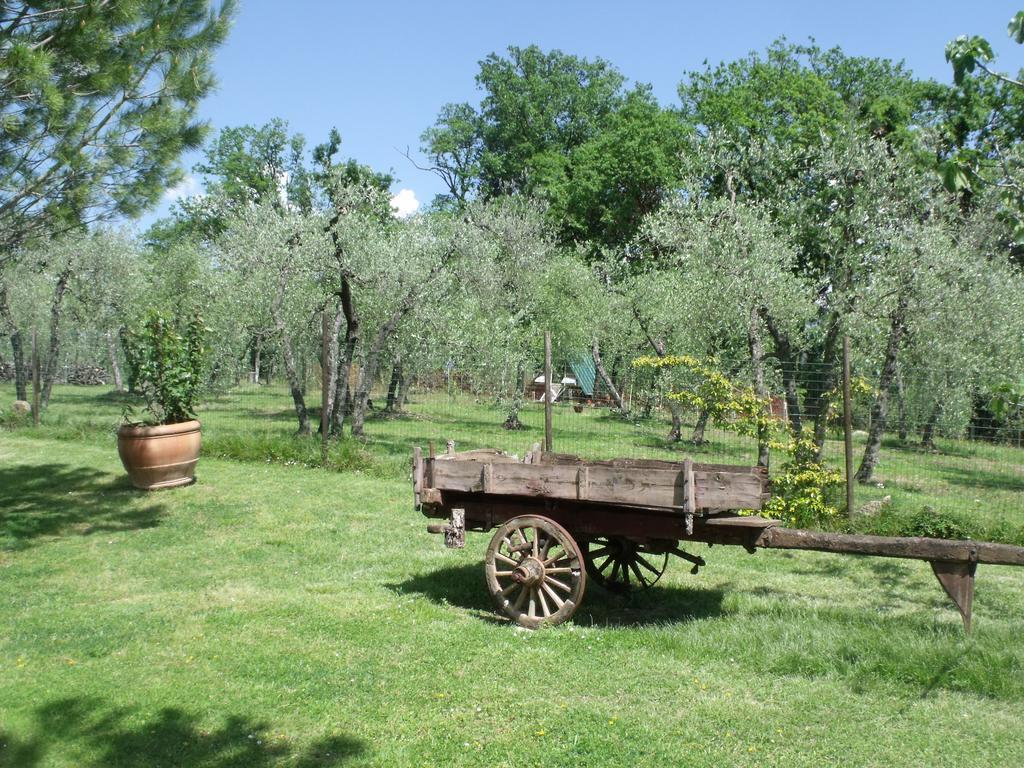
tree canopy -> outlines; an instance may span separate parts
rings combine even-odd
[[[166,188],[181,178],[176,162],[183,151],[201,146],[205,125],[196,119],[197,105],[214,87],[210,54],[225,40],[235,8],[233,0],[212,9],[209,0],[187,0],[171,4],[156,0],[140,0],[135,2],[70,4],[26,2],[4,3],[0,11],[0,125],[0,262],[13,258],[17,247],[33,236],[47,236],[115,216],[135,216],[154,204]]]

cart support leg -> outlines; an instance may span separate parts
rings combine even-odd
[[[691,570],[691,574],[697,574],[700,567],[707,565],[704,559],[698,556],[685,552],[677,547],[669,550],[669,552],[693,564],[693,568]]]
[[[970,634],[972,614],[975,575],[977,562],[961,562],[929,561],[932,569],[941,586],[954,603],[960,612],[966,632]]]
[[[464,548],[465,544],[465,510],[456,508],[451,510],[451,519],[447,525],[437,524],[431,524],[427,526],[427,532],[433,534],[443,534],[445,539],[445,546],[448,548]]]

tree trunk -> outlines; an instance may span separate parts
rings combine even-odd
[[[523,430],[524,426],[519,418],[519,414],[524,403],[524,380],[526,376],[524,368],[524,364],[521,360],[517,363],[516,370],[516,377],[513,383],[513,387],[511,396],[507,401],[506,418],[502,425],[505,430]]]
[[[900,372],[897,371],[895,386],[896,386],[897,407],[898,421],[898,437],[901,442],[906,442],[908,438],[908,428],[903,378]]]
[[[109,332],[106,335],[107,346],[112,376],[116,392],[123,392],[124,390],[121,368],[120,369],[116,342],[113,334]]]
[[[670,443],[675,443],[682,439],[681,405],[673,400],[669,400],[669,408],[671,416],[672,425],[666,439]],[[666,357],[666,348],[663,340],[653,336],[638,309],[634,305],[633,312],[636,319],[653,350],[660,357]],[[703,442],[703,426],[700,432],[700,442]],[[706,426],[707,419],[706,415],[704,421]],[[695,429],[694,437],[698,436]]]
[[[748,328],[748,344],[753,374],[755,392],[759,398],[766,400],[768,396],[764,373],[764,355],[761,337],[760,318],[757,308],[753,307],[750,312]],[[766,428],[759,427],[758,434],[758,450],[757,467],[768,467],[769,455],[768,436]]]
[[[49,345],[42,375],[42,384],[41,401],[42,407],[48,407],[59,363],[60,345],[60,324],[63,303],[67,290],[71,274],[70,269],[65,269],[58,277],[51,306],[50,329]]]
[[[331,435],[341,436],[345,420],[351,412],[352,400],[349,379],[352,365],[354,361],[355,351],[361,336],[361,325],[359,316],[355,307],[348,275],[341,275],[340,305],[341,311],[346,324],[345,343],[341,351],[336,374],[331,416]],[[340,324],[336,315],[336,337],[340,332]]]
[[[621,414],[628,415],[628,410],[623,400],[622,395],[607,372],[603,364],[600,352],[599,343],[596,335],[592,340],[592,358],[595,368],[603,383]]]
[[[700,411],[691,438],[691,443],[698,446],[704,444],[705,440],[705,432],[710,414],[709,410],[705,408]]]
[[[389,413],[393,413],[401,410],[401,403],[398,395],[401,390],[402,383],[404,378],[403,373],[401,355],[397,355],[395,359],[392,370],[391,380],[390,380],[385,408],[385,412]]]
[[[820,384],[815,399],[815,404],[813,430],[813,437],[816,448],[816,457],[820,460],[822,456],[827,430],[829,410],[831,404],[830,393],[835,390],[837,382],[836,371],[836,355],[839,336],[839,325],[837,319],[827,332],[823,357],[824,365],[821,375]]]
[[[668,401],[671,419],[671,426],[670,431],[666,437],[667,442],[671,443],[675,443],[680,441],[682,437],[682,430],[681,409],[680,404],[673,400]]]
[[[298,373],[290,336],[282,313],[282,309],[287,285],[288,271],[286,266],[279,273],[276,293],[271,305],[271,315],[280,342],[282,357],[285,367],[286,376],[293,401],[298,421],[298,435],[311,435],[311,430],[307,410]]]
[[[378,331],[366,354],[365,363],[360,373],[359,380],[353,399],[351,434],[358,437],[363,436],[366,412],[371,388],[376,378],[381,357],[387,344],[403,319],[412,311],[420,297],[421,293],[431,285],[434,279],[446,265],[456,251],[452,245],[423,279],[411,286],[391,315]]]
[[[334,433],[332,426],[334,411],[334,407],[337,397],[337,390],[336,386],[339,363],[339,336],[343,313],[339,303],[336,308],[333,320],[328,330],[329,338],[326,351],[327,357],[321,360],[321,378],[324,385],[322,392],[326,393],[326,402],[321,396],[321,414],[327,413],[328,421],[327,431],[329,435]],[[322,434],[323,428],[323,418],[317,431]],[[328,310],[325,304],[324,313]]]
[[[399,385],[398,393],[396,401],[396,406],[397,410],[402,411],[408,402],[408,396],[412,381],[414,376],[406,372],[403,372],[402,380]]]
[[[0,279],[0,319],[11,343],[15,377],[16,400],[28,401],[28,390],[29,372],[25,362],[24,340],[11,312],[6,284]]]
[[[252,346],[251,369],[250,380],[252,384],[260,384],[261,374],[260,370],[261,364],[262,343],[261,338],[258,336],[253,339]]]
[[[775,347],[775,353],[780,365],[790,427],[795,436],[799,436],[802,432],[803,427],[798,384],[798,370],[797,359],[788,336],[778,327],[769,313],[762,306],[760,313],[773,340]]]
[[[922,429],[921,438],[921,447],[930,450],[935,450],[934,434],[938,419],[941,413],[941,401],[937,401],[934,405],[932,410],[927,420]]]
[[[364,363],[359,372],[358,382],[353,396],[351,420],[351,435],[361,438],[364,434],[364,425],[370,401],[370,392],[375,382],[384,348],[394,329],[390,319],[378,332],[367,353]]]
[[[896,373],[898,355],[906,329],[905,318],[909,297],[904,293],[899,296],[897,306],[890,317],[890,327],[882,369],[879,380],[878,392],[871,410],[871,424],[867,442],[861,464],[854,477],[860,482],[865,483],[870,481],[879,458],[882,439],[885,431],[890,392]]]

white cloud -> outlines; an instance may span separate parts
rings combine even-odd
[[[390,204],[395,216],[399,218],[407,218],[417,211],[420,207],[420,203],[417,199],[414,191],[409,189],[402,189],[390,199]]]
[[[199,193],[200,187],[198,180],[191,174],[186,174],[179,183],[165,191],[163,195],[163,201],[167,203],[173,202],[183,198],[191,197]]]

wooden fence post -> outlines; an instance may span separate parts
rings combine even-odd
[[[843,345],[843,369],[842,373],[843,389],[844,439],[846,495],[847,516],[852,519],[855,513],[854,504],[853,451],[852,430],[851,378],[850,361],[850,340],[848,336],[844,336]]]
[[[545,405],[545,452],[552,452],[553,435],[552,432],[552,387],[551,383],[552,373],[552,345],[550,332],[545,332],[544,341],[544,350],[545,358],[544,365],[545,395],[544,399]]]
[[[325,309],[322,314],[322,340],[321,373],[322,384],[321,391],[321,450],[322,464],[326,469],[328,456],[330,409],[329,396],[331,383],[329,373],[329,355],[330,347],[329,343],[330,327],[327,310]]]
[[[32,405],[33,423],[35,428],[40,427],[41,391],[41,369],[38,351],[37,338],[37,332],[33,328],[32,339],[32,365],[33,387],[33,400]]]

